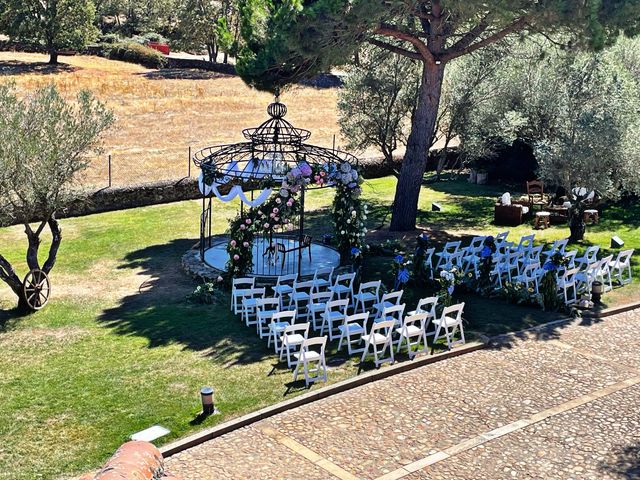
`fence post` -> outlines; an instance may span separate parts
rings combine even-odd
[[[108,156],[108,187],[111,188],[112,186],[112,156],[110,153]]]
[[[191,145],[189,145],[188,150],[188,178],[192,177],[191,176],[191,154],[192,150]]]

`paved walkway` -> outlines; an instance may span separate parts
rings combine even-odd
[[[426,479],[435,480],[518,479],[640,479],[640,310],[617,315],[589,325],[580,323],[521,339],[410,371],[292,410],[210,441],[167,459],[167,467],[185,480],[232,479]]]

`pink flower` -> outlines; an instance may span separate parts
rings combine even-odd
[[[279,213],[279,209],[276,207],[274,207],[273,212],[273,213],[277,214]]]
[[[287,201],[287,205],[288,207],[292,207],[293,205],[293,200],[291,199]]]
[[[320,170],[320,176],[324,177],[325,175],[326,177],[326,172],[322,170],[321,172]]]
[[[247,227],[243,224],[241,224],[240,227],[241,230],[245,230],[246,228]]]
[[[249,242],[245,241],[244,243],[243,241],[243,246],[246,248],[250,247],[249,246]]]
[[[233,257],[234,261],[238,261],[240,258],[238,254],[235,254]]]
[[[270,216],[270,218],[274,218],[275,217],[275,213],[271,213]]]
[[[320,181],[321,177],[319,175],[315,175],[314,178],[315,181],[318,182]]]
[[[246,219],[245,222],[248,226],[249,225],[252,223],[251,219]]]
[[[275,200],[277,204],[281,204],[282,201],[281,198],[277,197]]]
[[[265,222],[264,224],[264,228],[269,228],[270,226],[270,224]]]
[[[236,242],[235,240],[231,240],[230,245],[232,246],[230,247],[234,247],[236,246]]]
[[[281,217],[277,217],[277,216],[273,219],[277,222],[279,222],[280,218]]]

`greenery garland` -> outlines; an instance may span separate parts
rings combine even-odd
[[[229,259],[227,263],[227,273],[231,278],[243,276],[250,272],[253,266],[253,246],[256,235],[270,236],[277,232],[294,230],[293,220],[300,212],[301,205],[299,197],[301,190],[309,185],[335,185],[336,191],[333,208],[333,222],[336,227],[336,238],[342,258],[347,258],[353,248],[361,249],[366,231],[364,224],[366,217],[366,205],[360,200],[362,178],[349,163],[344,162],[330,171],[322,167],[313,168],[304,162],[289,171],[276,193],[260,206],[248,209],[243,215],[238,214],[230,223],[230,238],[227,248]]]

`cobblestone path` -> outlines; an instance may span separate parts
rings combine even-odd
[[[167,467],[185,480],[234,479],[428,479],[432,480],[529,479],[640,479],[640,309],[591,323],[584,321],[497,344],[490,348],[450,359],[401,374],[289,411],[186,450],[167,459]]]

